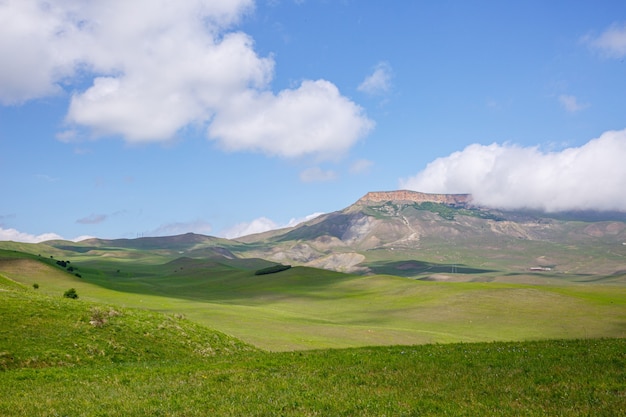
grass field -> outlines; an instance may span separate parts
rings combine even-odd
[[[437,416],[444,415],[465,416],[626,415],[626,341],[621,339],[550,340],[522,342],[462,343],[279,352],[261,351],[247,344],[178,316],[88,301],[65,299],[58,294],[51,295],[0,277],[0,416],[204,416],[208,415],[231,416]],[[589,295],[591,302],[600,304],[614,301],[602,293]],[[576,298],[581,295],[573,286]]]
[[[552,278],[550,286],[495,282],[424,282],[386,275],[360,276],[308,268],[297,267],[275,274],[255,276],[253,269],[263,264],[248,259],[244,265],[189,258],[174,259],[128,251],[113,257],[74,254],[70,262],[81,273],[82,279],[55,265],[49,257],[4,251],[0,255],[0,273],[29,287],[37,282],[40,293],[59,296],[71,286],[76,289],[81,299],[127,307],[138,307],[155,311],[183,315],[194,322],[233,336],[262,349],[276,351],[385,345],[438,343],[622,337],[626,336],[626,285],[577,284]]]

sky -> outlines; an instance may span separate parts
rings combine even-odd
[[[281,0],[47,0],[0,0],[0,240],[38,242],[52,239],[129,238],[195,233],[230,238],[296,224],[317,215],[345,208],[370,191],[411,190],[439,193],[471,193],[478,204],[504,208],[552,210],[626,210],[626,1],[498,1]]]

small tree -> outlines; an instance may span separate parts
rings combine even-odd
[[[33,283],[33,287],[36,291],[39,287],[39,284],[37,283]]]
[[[70,288],[70,289],[64,292],[63,296],[66,298],[77,299],[78,297],[78,295],[75,289],[74,288]]]

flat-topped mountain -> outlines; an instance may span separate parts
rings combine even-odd
[[[370,203],[389,202],[407,202],[422,203],[426,202],[456,206],[460,206],[465,207],[471,203],[471,194],[439,194],[425,193],[407,190],[400,190],[396,191],[387,191],[369,192],[355,203],[365,205]]]
[[[536,271],[552,271],[556,280],[564,274],[612,280],[626,275],[626,212],[587,212],[545,213],[525,211],[507,211],[473,205],[470,194],[431,194],[405,190],[368,193],[347,208],[322,215],[293,227],[246,236],[232,240],[193,234],[175,236],[109,240],[93,239],[80,242],[54,241],[44,242],[56,257],[79,253],[87,255],[125,258],[147,254],[165,259],[184,257],[185,261],[210,259],[233,268],[264,267],[274,262],[365,274],[382,273],[414,277],[429,274],[437,275],[442,271],[481,273],[485,271],[506,271],[509,277]],[[33,253],[42,253],[39,246]]]
[[[365,273],[386,271],[401,275],[411,275],[424,269],[421,265],[470,265],[485,268],[501,268],[504,264],[518,273],[528,271],[535,267],[590,273],[615,273],[626,270],[626,213],[546,213],[523,211],[506,211],[473,205],[470,194],[431,194],[406,190],[370,192],[345,209],[323,215],[295,227],[237,239],[255,247],[248,254],[278,262],[299,264],[334,270]]]

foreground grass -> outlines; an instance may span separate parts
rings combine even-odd
[[[242,416],[314,416],[491,415],[506,416],[585,415],[626,416],[626,339],[601,339],[374,347],[365,348],[273,353],[260,351],[229,337],[179,317],[45,295],[0,277],[0,415],[5,416]]]
[[[142,415],[183,416],[219,415],[223,416],[318,415],[323,416],[480,415],[517,416],[574,415],[626,416],[626,343],[622,340],[534,341],[533,342],[430,345],[411,347],[387,347],[281,353],[248,353],[232,356],[216,356],[193,361],[183,358],[177,360],[37,369],[16,369],[0,373],[0,414],[6,416],[36,415],[41,416],[76,415],[138,416]]]

